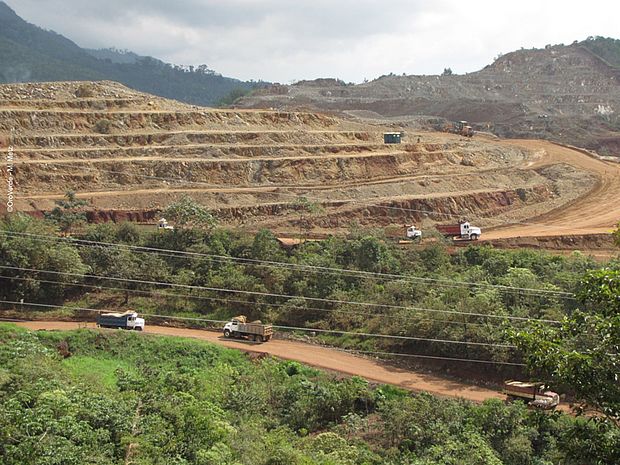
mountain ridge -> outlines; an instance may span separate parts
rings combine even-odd
[[[202,65],[196,68],[171,65],[153,57],[141,56],[131,52],[126,53],[132,60],[113,59],[115,55],[122,55],[114,49],[92,50],[82,48],[69,39],[56,32],[45,30],[22,19],[5,3],[0,1],[0,64],[0,83],[27,82],[98,80],[116,81],[140,91],[199,105],[213,106],[233,92],[247,92],[262,83],[248,82],[222,76]]]
[[[259,90],[237,102],[237,106],[243,108],[271,107],[285,109],[298,107],[372,117],[376,119],[409,121],[416,118],[420,124],[441,130],[447,121],[469,120],[479,130],[489,131],[503,137],[542,138],[595,150],[603,155],[620,156],[620,41],[601,38],[590,38],[585,41],[571,44],[548,46],[543,49],[519,50],[502,55],[481,70],[461,75],[384,75],[372,81],[359,84],[347,84],[335,79],[321,79],[313,81],[301,81],[292,85],[274,85]],[[606,56],[596,53],[597,49],[604,51]],[[614,62],[618,50],[618,65]]]

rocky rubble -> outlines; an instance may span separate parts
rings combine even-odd
[[[479,71],[462,75],[430,76],[407,76],[387,75],[370,82],[356,85],[345,85],[335,80],[319,80],[265,89],[239,100],[238,105],[246,108],[269,107],[291,109],[302,105],[325,110],[347,112],[372,112],[385,118],[420,116],[439,116],[451,121],[466,120],[474,123],[475,129],[489,131],[504,137],[545,138],[596,150],[602,155],[620,155],[617,141],[620,136],[620,70],[609,65],[579,44],[551,46],[541,50],[522,50],[501,56],[492,64]]]

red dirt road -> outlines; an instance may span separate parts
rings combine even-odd
[[[498,143],[515,145],[539,152],[541,157],[535,162],[530,164],[527,168],[534,169],[557,163],[565,163],[596,174],[599,180],[587,194],[566,205],[525,222],[494,229],[484,233],[484,239],[494,239],[530,236],[534,237],[573,234],[593,234],[608,233],[614,230],[620,219],[620,164],[601,160],[576,150],[546,141],[538,140],[505,140]]]
[[[496,391],[432,375],[394,367],[378,361],[360,357],[334,349],[286,340],[274,340],[263,344],[234,340],[224,339],[219,332],[156,326],[146,326],[145,333],[196,338],[227,347],[246,351],[266,353],[284,359],[295,360],[305,364],[350,375],[355,375],[376,382],[393,385],[412,391],[424,391],[443,397],[460,397],[479,403],[490,398],[505,398],[502,394]],[[71,330],[85,327],[84,323],[68,322],[31,321],[15,323],[20,326],[33,330]],[[94,329],[94,324],[90,323],[86,327]]]

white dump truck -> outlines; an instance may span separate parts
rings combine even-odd
[[[141,331],[144,330],[145,322],[144,318],[139,318],[137,312],[133,311],[129,311],[122,313],[109,313],[99,314],[97,318],[97,326],[104,328],[116,328]]]
[[[248,323],[246,317],[242,315],[235,317],[230,321],[226,323],[223,329],[223,335],[227,338],[248,338],[251,340],[261,342],[266,342],[270,340],[273,334],[273,327],[269,324],[264,324],[260,321],[256,321]]]
[[[422,235],[422,231],[419,229],[414,225],[407,227],[406,232],[406,237],[409,239],[421,239]]]
[[[158,229],[161,230],[174,230],[174,228],[171,224],[170,226],[168,222],[165,218],[161,218],[158,223]]]
[[[545,384],[538,382],[526,382],[514,380],[508,380],[504,382],[503,394],[506,394],[508,402],[519,400],[526,402],[530,406],[542,409],[552,409],[559,405],[560,401],[559,395],[555,392],[549,390]]]
[[[481,235],[481,230],[479,227],[473,226],[467,221],[461,221],[457,224],[443,225],[435,225],[436,229],[442,234],[448,237],[452,237],[453,239],[470,240],[477,240]]]

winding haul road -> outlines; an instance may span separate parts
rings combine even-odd
[[[541,152],[540,158],[527,167],[531,170],[554,164],[565,163],[595,174],[599,180],[589,192],[574,201],[524,222],[493,229],[484,233],[484,240],[531,236],[554,236],[572,234],[591,234],[610,233],[620,221],[620,164],[601,160],[577,150],[546,141],[538,140],[501,140],[498,144],[510,144]]]
[[[500,392],[470,384],[455,381],[438,376],[396,367],[383,362],[357,356],[335,349],[287,340],[275,340],[262,344],[236,340],[224,339],[219,332],[149,325],[145,329],[146,334],[167,335],[194,338],[231,348],[252,352],[265,353],[284,359],[295,360],[308,365],[349,375],[353,375],[384,384],[389,384],[413,391],[424,391],[443,397],[457,397],[479,402],[492,398],[504,399]],[[72,330],[85,327],[85,323],[52,321],[28,321],[15,324],[33,330]],[[89,323],[86,327],[95,329],[95,324]]]
[[[485,232],[485,239],[495,239],[530,236],[553,236],[567,234],[594,234],[611,232],[620,219],[620,165],[603,161],[574,149],[539,140],[512,140],[499,142],[519,146],[540,152],[540,157],[529,165],[529,170],[559,163],[565,163],[596,174],[599,180],[588,193],[568,204],[525,222],[512,224]],[[395,367],[384,362],[356,356],[336,349],[285,340],[273,340],[265,345],[224,339],[219,333],[208,331],[158,326],[147,326],[146,333],[194,338],[225,346],[250,352],[265,353],[285,359],[295,360],[305,364],[350,375],[356,375],[372,381],[393,385],[413,391],[426,391],[439,396],[450,397],[459,397],[478,402],[491,398],[503,398],[502,394],[496,391],[452,380],[438,376]],[[84,327],[84,323],[48,321],[17,322],[16,324],[34,330],[69,330]]]

